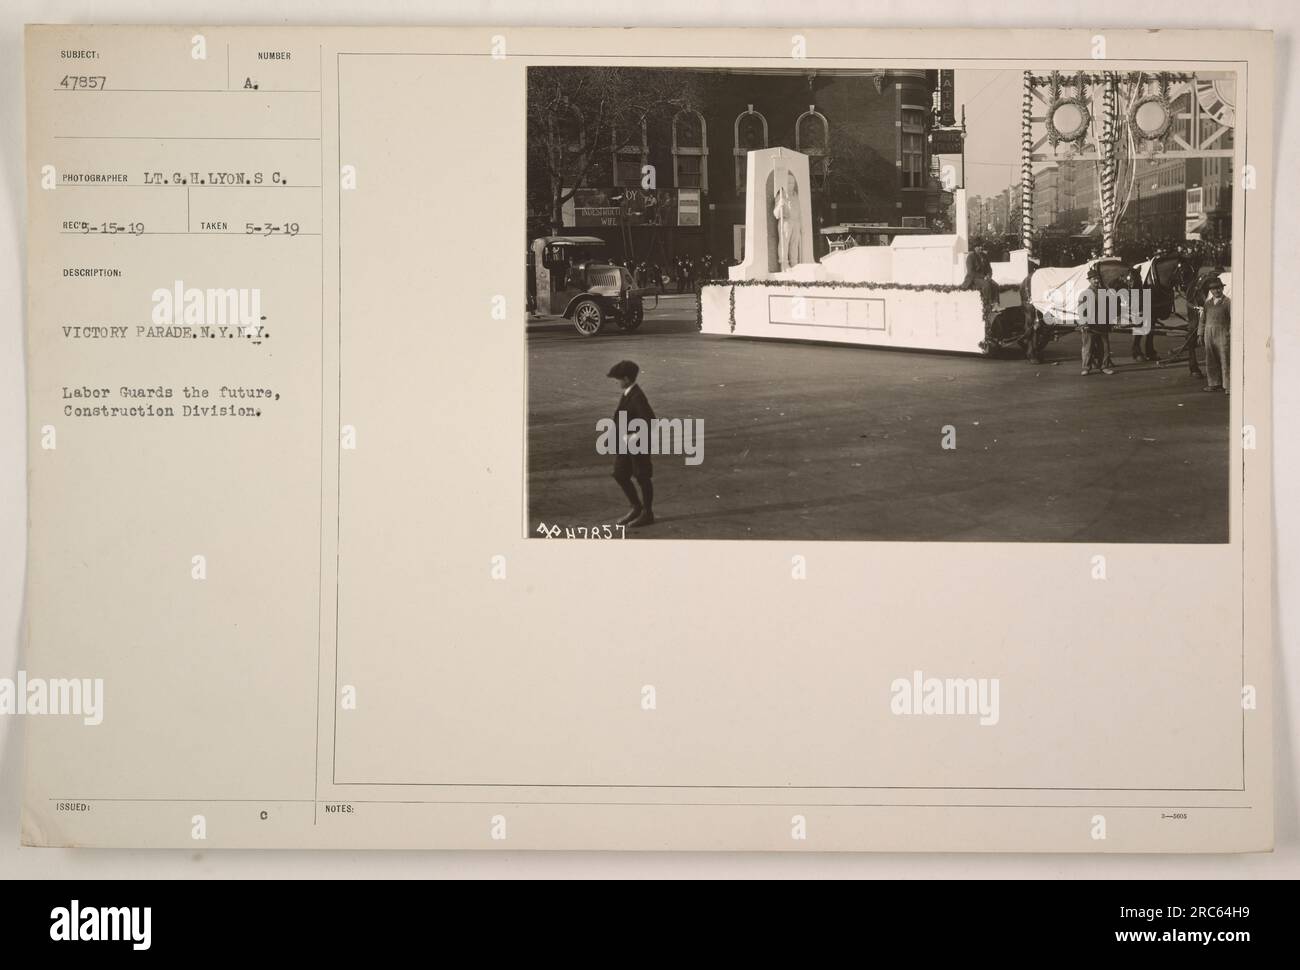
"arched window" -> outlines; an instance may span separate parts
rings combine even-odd
[[[901,186],[905,189],[924,189],[926,181],[925,147],[927,128],[927,111],[924,106],[907,104],[902,104],[901,109],[901,118],[900,133],[901,143],[900,162]]]
[[[746,185],[747,163],[747,153],[752,150],[758,150],[768,147],[768,125],[765,117],[750,104],[745,111],[737,116],[734,126],[735,181],[737,194],[744,194]]]
[[[707,125],[701,112],[685,108],[674,117],[672,127],[672,149],[674,161],[674,186],[678,188],[696,188],[708,191],[708,162]]]
[[[640,134],[639,145],[634,137],[629,139],[617,130],[611,132],[612,159],[611,166],[613,184],[618,187],[641,187],[643,167],[648,163],[648,143],[645,119],[640,122]]]
[[[821,189],[825,187],[830,164],[829,145],[829,129],[827,119],[815,109],[815,105],[809,105],[808,110],[798,117],[795,127],[795,150],[809,156],[810,177],[814,188]]]

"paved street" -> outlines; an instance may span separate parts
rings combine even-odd
[[[660,418],[703,418],[704,463],[687,467],[680,456],[655,456],[656,525],[627,533],[636,538],[697,538],[1226,542],[1228,526],[1228,397],[1202,392],[1203,381],[1189,378],[1186,362],[1162,367],[1129,361],[1127,336],[1113,339],[1117,374],[1080,377],[1078,336],[1069,336],[1049,346],[1045,363],[705,336],[696,331],[694,297],[669,296],[634,335],[613,332],[585,339],[569,328],[529,332],[529,526],[611,524],[627,510],[625,500],[611,477],[612,458],[596,454],[596,421],[613,414],[619,386],[603,375],[616,360],[629,357],[642,367],[640,383]],[[956,450],[940,448],[944,425],[956,427]],[[1182,340],[1158,338],[1157,349],[1166,354]]]

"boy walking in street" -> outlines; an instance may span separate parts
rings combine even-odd
[[[652,480],[653,468],[648,450],[649,440],[640,441],[640,448],[628,448],[635,435],[621,438],[615,455],[613,476],[632,506],[628,513],[618,520],[618,524],[636,528],[652,525],[654,521],[652,506],[654,494]],[[637,383],[639,368],[635,362],[623,360],[610,367],[607,377],[618,380],[622,391],[613,417],[615,429],[629,428],[634,420],[640,419],[647,430],[655,416],[646,396]],[[641,493],[639,497],[633,478],[639,484]]]

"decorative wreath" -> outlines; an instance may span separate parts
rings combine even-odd
[[[1091,122],[1091,114],[1089,102],[1081,95],[1067,97],[1057,97],[1051,103],[1047,111],[1045,124],[1050,142],[1054,148],[1060,142],[1072,143],[1080,141],[1085,137]],[[1078,110],[1080,117],[1079,123],[1075,128],[1063,132],[1056,126],[1055,117],[1059,109],[1071,104]]]
[[[1144,95],[1136,100],[1131,106],[1128,119],[1130,126],[1137,135],[1146,140],[1160,140],[1166,135],[1172,125],[1173,117],[1172,105],[1167,95],[1159,92]],[[1140,126],[1137,119],[1141,109],[1147,104],[1158,104],[1163,112],[1163,121],[1156,129],[1146,129]]]

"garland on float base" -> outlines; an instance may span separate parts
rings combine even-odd
[[[946,292],[963,291],[965,288],[958,284],[914,284],[850,281],[812,281],[757,279],[747,279],[704,283],[700,287],[707,286],[729,286],[733,287],[752,286],[767,286],[775,288],[789,287],[860,288],[868,288],[915,291]]]
[[[913,292],[936,292],[941,293],[970,292],[978,294],[985,314],[993,305],[986,299],[983,291],[966,288],[958,284],[916,284],[838,281],[791,281],[754,279],[700,283],[696,288],[697,304],[697,329],[703,331],[702,291],[705,286],[729,286],[729,329],[732,334],[736,329],[735,301],[736,289],[743,286],[767,286],[775,288],[792,287],[814,288],[818,287],[835,289],[839,288],[889,290],[901,290]],[[1020,289],[1018,284],[998,284],[998,293]]]

